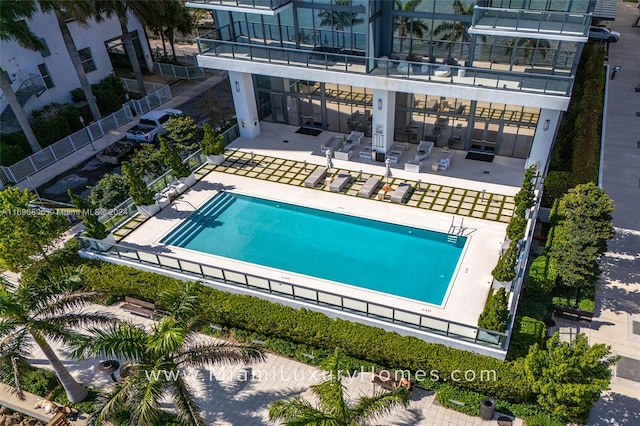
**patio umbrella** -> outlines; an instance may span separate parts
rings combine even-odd
[[[385,160],[385,164],[386,168],[385,167],[384,177],[388,184],[389,179],[392,175],[391,168],[391,162],[390,158],[386,158]]]
[[[332,157],[332,150],[327,150],[326,153],[327,165],[327,169],[329,170],[333,168]]]

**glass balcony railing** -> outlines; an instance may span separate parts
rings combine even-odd
[[[275,10],[292,1],[290,0],[187,0],[185,4],[187,7],[200,8],[206,7],[211,9],[222,8],[226,9],[229,8],[266,10]]]
[[[498,35],[502,33],[512,37],[523,37],[542,38],[557,37],[583,39],[587,37],[591,20],[591,14],[550,11],[540,11],[517,9],[507,9],[480,7],[475,7],[472,24],[468,32],[477,34]]]
[[[355,55],[351,52],[336,48],[317,47],[313,50],[296,49],[265,45],[214,40],[203,37],[197,39],[199,51],[201,55],[255,62],[323,70],[335,72],[421,81],[428,83],[440,83],[464,86],[484,87],[494,89],[559,96],[570,96],[573,82],[572,77],[543,74],[536,74],[533,69],[519,72],[421,62],[413,62],[370,57]]]

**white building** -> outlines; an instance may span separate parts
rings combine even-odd
[[[69,56],[54,14],[37,12],[27,23],[30,30],[44,41],[46,48],[41,51],[33,51],[23,48],[14,41],[2,41],[0,45],[0,61],[2,68],[12,82],[12,87],[28,115],[33,111],[41,108],[50,103],[71,103],[71,91],[81,86]],[[120,64],[128,62],[121,39],[122,32],[119,20],[115,18],[108,18],[101,22],[89,20],[86,27],[71,21],[68,26],[80,55],[88,79],[91,84],[96,84],[113,72],[113,60]],[[152,69],[152,57],[142,24],[134,16],[129,16],[128,24],[142,71]],[[19,126],[14,122],[13,113],[3,95],[0,99],[0,111],[2,115],[1,130],[3,134],[19,130]]]

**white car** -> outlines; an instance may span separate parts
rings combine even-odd
[[[182,111],[175,109],[163,109],[165,110],[151,111],[143,115],[140,120],[139,124],[128,130],[125,135],[127,139],[148,143],[157,141],[157,136],[166,134],[167,130],[162,125],[173,116],[182,115]]]
[[[620,38],[620,32],[612,31],[604,27],[591,26],[589,32],[589,38],[595,40],[616,41]]]

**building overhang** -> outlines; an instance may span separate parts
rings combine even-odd
[[[186,7],[210,10],[245,13],[273,16],[292,8],[293,2],[286,0],[286,2],[274,0],[254,1],[229,0],[231,1],[219,0],[208,1],[188,0],[184,3]]]
[[[492,88],[451,84],[433,81],[411,80],[406,78],[356,74],[351,73],[259,62],[252,62],[219,56],[197,55],[198,65],[207,68],[303,80],[308,80],[327,83],[335,83],[396,92],[415,93],[491,102],[499,101],[506,104],[566,111],[571,97]]]

